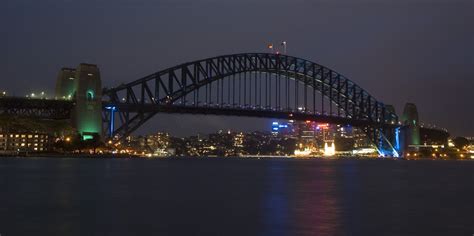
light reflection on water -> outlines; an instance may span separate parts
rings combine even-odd
[[[381,160],[289,160],[285,159],[247,160],[238,159],[172,160],[160,160],[24,159],[2,158],[0,162],[0,234],[5,235],[229,235],[418,235],[426,234],[435,235],[470,234],[474,231],[472,218],[474,193],[473,186],[474,162],[393,161]]]
[[[335,166],[329,165],[320,169],[319,174],[314,175],[313,169],[308,170],[303,177],[305,181],[300,186],[300,195],[295,197],[304,198],[301,200],[296,199],[295,203],[299,205],[299,210],[297,218],[299,223],[302,227],[306,226],[307,230],[301,233],[306,233],[310,232],[314,235],[332,235],[341,234],[341,208],[339,204],[339,200],[337,194],[337,185],[336,180],[332,177],[336,174]]]
[[[274,235],[279,232],[282,233],[288,230],[289,215],[290,211],[288,203],[287,178],[285,168],[286,166],[278,162],[271,162],[266,167],[266,188],[264,192],[261,204],[264,206],[262,210],[263,214],[263,230],[262,235]]]

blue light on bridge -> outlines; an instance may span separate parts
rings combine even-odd
[[[400,127],[397,127],[395,130],[395,141],[393,149],[392,156],[397,158],[400,157],[400,153],[399,155],[400,149],[399,135],[400,133]]]
[[[109,136],[112,137],[114,129],[115,117],[115,113],[117,109],[115,106],[108,106],[106,107],[105,108],[105,109],[110,111],[110,121],[109,132]]]
[[[395,130],[395,149],[400,150],[400,144],[399,139],[400,131],[400,127],[397,127]]]
[[[383,147],[383,136],[381,128],[378,133],[379,134],[378,141],[379,142],[378,145],[378,149],[379,155],[385,157],[386,155],[386,153]]]
[[[387,156],[391,156],[396,158],[401,157],[399,153],[400,149],[399,138],[400,129],[399,127],[395,129],[395,142],[392,146],[392,144],[382,132],[380,129],[379,136],[378,146],[377,150],[379,154],[379,156],[385,157]],[[386,143],[385,147],[384,145],[384,140]]]

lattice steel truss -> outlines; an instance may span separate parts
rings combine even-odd
[[[237,115],[311,120],[352,125],[364,127],[381,128],[391,126],[398,123],[398,117],[362,88],[342,75],[328,68],[307,60],[285,55],[262,53],[247,53],[215,57],[183,64],[163,70],[127,84],[104,90],[106,100],[104,116],[105,126],[110,136],[126,137],[152,117],[159,112]],[[116,112],[116,117],[110,114]]]

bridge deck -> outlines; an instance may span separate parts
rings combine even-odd
[[[118,111],[123,110],[130,112],[143,113],[170,113],[193,114],[213,115],[238,116],[268,118],[291,120],[303,120],[314,121],[324,123],[339,124],[344,125],[349,124],[355,126],[367,126],[369,125],[374,126],[374,122],[372,121],[353,119],[349,117],[331,116],[332,115],[321,114],[309,112],[277,110],[272,108],[250,107],[213,106],[199,106],[167,105],[145,104],[140,105],[121,103],[123,104],[116,104],[112,105],[104,102],[104,108],[107,107],[114,106]],[[391,127],[396,127],[398,124],[386,124],[380,123],[380,126]]]
[[[8,97],[0,97],[0,114],[4,115],[17,116],[36,118],[45,119],[54,119],[58,120],[71,118],[71,112],[75,102],[64,100],[33,99],[28,98]]]

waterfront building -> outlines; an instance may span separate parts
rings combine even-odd
[[[42,133],[10,133],[0,132],[0,153],[25,152],[42,152],[51,151],[53,147],[54,140],[52,136],[48,134]]]
[[[465,137],[469,142],[470,144],[474,145],[474,136],[470,137]]]
[[[158,132],[158,133],[150,135],[145,136],[144,141],[144,145],[152,150],[164,149],[165,150],[169,148],[170,142],[170,135],[167,133]]]
[[[237,148],[243,148],[244,139],[245,137],[243,133],[241,132],[236,134],[235,133],[234,140],[234,147]]]
[[[372,145],[371,141],[368,138],[366,133],[361,129],[354,129],[353,134],[354,144],[354,148],[358,149],[363,148],[371,147]]]
[[[271,131],[274,136],[284,136],[289,137],[294,136],[295,132],[295,125],[294,127],[295,122],[292,120],[287,121],[289,122],[272,122],[272,131]]]

